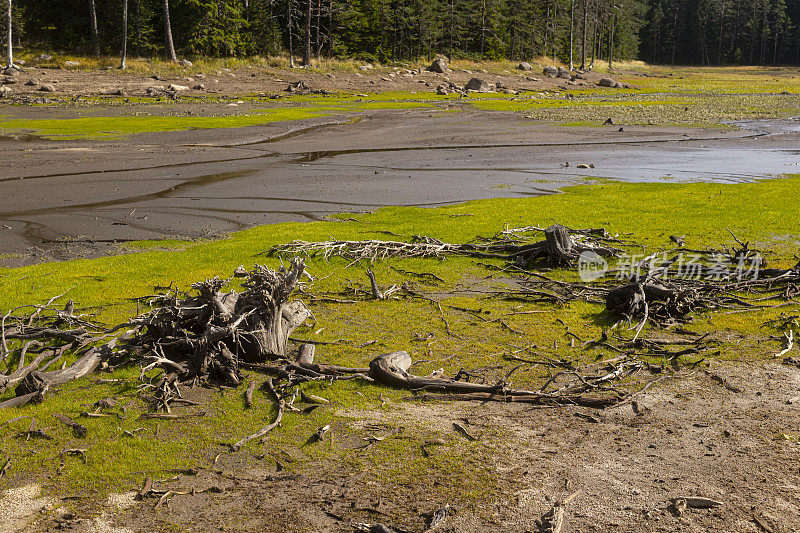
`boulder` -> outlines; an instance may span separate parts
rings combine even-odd
[[[40,83],[40,81],[36,78],[31,78],[24,84],[27,86],[38,86]]]
[[[448,91],[445,85],[441,85],[437,87],[437,95],[448,95]]]
[[[446,73],[449,68],[449,63],[447,58],[443,56],[439,56],[430,65],[427,70],[432,72],[441,73]]]
[[[46,92],[55,92],[56,90],[54,84],[44,83],[39,87],[39,91]]]
[[[17,76],[20,72],[21,71],[13,67],[8,67],[2,71],[3,74],[9,76]]]
[[[571,79],[572,77],[569,71],[569,70],[566,69],[562,67],[558,67],[557,78],[562,79]]]
[[[40,61],[50,61],[53,59],[51,55],[47,54],[40,54],[37,59]]]
[[[76,67],[80,66],[80,62],[76,61],[69,60],[64,62],[64,66],[67,67]]]
[[[554,66],[545,66],[543,69],[543,74],[551,78],[556,78],[558,74],[558,69]]]
[[[203,91],[206,89],[204,84],[198,84],[193,87],[196,90]]]
[[[18,82],[18,78],[15,76],[7,76],[3,79],[2,83],[8,85],[12,84],[16,84]]]
[[[601,78],[598,83],[599,86],[604,87],[610,87],[615,88],[622,87],[622,85],[618,82],[610,78]]]
[[[531,64],[526,62],[523,62],[518,65],[518,70],[525,71],[532,71],[533,68]]]
[[[9,87],[5,86],[0,86],[0,97],[4,97],[9,95],[14,92],[12,91],[14,90]]]
[[[359,66],[359,70],[363,71],[361,72],[366,72],[373,69],[373,65],[368,63],[369,64],[366,64]]]
[[[188,91],[190,87],[174,84],[170,84],[168,88],[169,91],[175,92],[179,92]]]
[[[492,90],[488,83],[478,78],[471,78],[464,88],[467,90],[470,90],[478,92],[491,92]]]
[[[192,67],[193,65],[194,64],[190,61],[186,59],[182,59],[178,61],[179,65],[185,67]]]
[[[502,81],[497,81],[495,85],[495,87],[499,90],[504,89],[508,89]]]

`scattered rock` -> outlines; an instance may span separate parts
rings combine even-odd
[[[31,78],[24,84],[27,86],[36,86],[40,84],[40,80],[36,78]]]
[[[444,86],[446,85],[441,85],[437,87],[437,95],[448,95],[448,92],[446,87]]]
[[[80,66],[80,62],[76,61],[68,60],[64,62],[64,66],[67,67],[76,67]]]
[[[15,76],[7,76],[3,79],[2,83],[8,85],[12,84],[16,84],[18,82],[18,78]]]
[[[9,95],[14,92],[12,91],[14,90],[9,87],[3,86],[0,86],[0,97],[4,97]]]
[[[373,69],[373,65],[368,63],[360,66],[359,65],[359,70],[363,71],[361,72],[366,72]]]
[[[564,79],[568,79],[568,80],[572,78],[572,76],[568,70],[562,67],[558,67],[557,74],[556,78]]]
[[[543,69],[543,74],[551,78],[556,78],[558,75],[558,68],[554,66],[545,66]]]
[[[202,73],[198,73],[200,74],[195,74],[195,76],[194,77],[198,79],[205,79],[206,77],[206,75]]]
[[[24,60],[20,59],[21,60],[17,60],[16,63],[17,64],[21,66],[23,66],[27,64],[28,63]]]
[[[39,91],[44,92],[55,92],[56,90],[54,85],[49,83],[44,83],[46,84],[42,84],[39,88]]]
[[[180,65],[184,67],[192,67],[193,65],[194,64],[190,61],[186,59],[182,59],[178,61],[179,65]]]
[[[38,62],[39,61],[50,61],[53,59],[51,55],[47,54],[42,54],[37,57]]]
[[[13,67],[8,67],[2,71],[3,74],[9,76],[17,76],[20,72],[21,71]]]
[[[170,84],[168,88],[169,91],[176,92],[180,92],[189,90],[189,87],[175,84]]]
[[[488,83],[478,78],[471,78],[464,88],[467,90],[470,90],[480,92],[491,92],[492,90]]]
[[[196,84],[193,88],[194,90],[205,91],[205,89],[206,89],[204,84]]]
[[[533,68],[531,64],[526,62],[523,62],[518,65],[518,70],[525,71],[532,71]]]
[[[499,90],[504,89],[508,89],[502,81],[497,81],[495,85],[495,87]]]
[[[446,73],[449,68],[449,61],[447,57],[443,56],[438,56],[430,65],[427,70],[432,72],[441,73]]]
[[[612,118],[608,118],[603,124],[604,125],[615,125],[615,123]]]

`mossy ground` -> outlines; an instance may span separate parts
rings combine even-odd
[[[239,232],[216,242],[171,242],[169,251],[152,251],[0,271],[0,310],[42,301],[69,288],[80,312],[93,313],[101,323],[119,323],[138,311],[133,299],[170,285],[186,289],[191,282],[215,276],[228,277],[238,264],[265,263],[276,267],[281,260],[258,255],[272,245],[296,240],[387,238],[387,231],[406,239],[418,234],[460,243],[510,227],[559,223],[574,227],[602,227],[640,243],[648,253],[669,247],[668,235],[683,234],[694,249],[729,242],[727,229],[769,251],[771,266],[792,266],[800,237],[800,213],[784,200],[797,195],[800,176],[746,184],[632,184],[609,182],[567,188],[565,194],[523,199],[494,199],[432,209],[393,207],[325,222],[276,224]],[[596,338],[612,322],[599,304],[578,302],[562,306],[489,298],[481,291],[509,288],[509,277],[468,258],[449,257],[445,259],[390,259],[372,265],[382,286],[414,280],[420,290],[439,295],[445,319],[429,301],[414,299],[374,302],[366,299],[367,279],[361,267],[339,258],[309,258],[308,269],[316,279],[306,287],[309,294],[342,293],[339,297],[361,299],[356,304],[309,301],[316,322],[296,332],[295,336],[331,343],[319,345],[319,361],[363,367],[376,354],[399,349],[408,350],[416,362],[414,371],[423,375],[440,367],[450,374],[462,368],[485,373],[491,379],[502,377],[513,364],[503,359],[504,353],[533,344],[564,358],[580,362],[592,361],[604,352],[571,346],[565,329],[587,340]],[[128,368],[65,385],[42,404],[0,412],[0,431],[13,467],[1,482],[5,486],[36,478],[60,494],[84,491],[100,494],[141,483],[143,473],[206,464],[228,444],[266,424],[275,413],[266,395],[258,392],[254,410],[245,410],[241,390],[208,390],[197,397],[204,405],[182,412],[206,411],[206,417],[174,421],[138,420],[148,405],[137,397],[138,369]],[[264,444],[251,443],[244,453],[276,458],[292,449],[291,469],[302,471],[322,461],[335,459],[375,480],[398,482],[431,470],[450,475],[470,466],[454,458],[465,454],[477,461],[491,450],[491,439],[471,444],[434,430],[406,433],[402,441],[391,440],[375,445],[385,453],[352,453],[352,442],[360,442],[365,432],[350,423],[358,413],[381,412],[397,415],[407,393],[351,382],[308,386],[311,391],[332,401],[309,415],[289,413]],[[760,326],[788,308],[753,313],[731,314],[718,313],[698,314],[689,328],[698,332],[715,331],[730,334],[716,358],[736,360],[755,360],[780,349]],[[111,395],[129,406],[125,417],[79,418],[94,402]],[[19,416],[34,417],[56,440],[27,442],[17,436],[30,425],[30,418],[9,422]],[[77,439],[52,414],[68,414],[89,428],[87,439]],[[545,371],[537,367],[518,370],[513,377],[516,386],[539,384]],[[334,426],[335,441],[304,447],[305,440],[325,423]],[[434,462],[418,453],[425,439],[447,436],[449,445],[437,450]],[[86,463],[68,456],[61,471],[59,452],[66,447],[88,447]],[[479,468],[474,491],[493,487],[491,472]],[[425,282],[400,270],[437,275],[443,282]],[[97,384],[98,377],[120,379],[115,383]],[[550,274],[568,279],[576,274],[563,271]],[[264,380],[264,376],[246,372],[246,379]],[[484,320],[456,308],[474,309]],[[142,243],[134,247],[148,251],[152,243]]]

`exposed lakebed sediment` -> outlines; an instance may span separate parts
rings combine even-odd
[[[386,205],[433,206],[486,198],[552,194],[565,185],[585,182],[587,177],[636,181],[693,180],[733,183],[800,171],[799,129],[796,121],[780,121],[740,124],[738,129],[696,129],[644,126],[571,127],[530,121],[518,114],[475,111],[448,112],[415,110],[369,112],[353,117],[332,117],[235,129],[197,130],[138,135],[119,140],[86,141],[57,141],[26,137],[1,139],[0,148],[7,163],[0,178],[0,254],[18,254],[6,264],[20,264],[80,255],[97,255],[122,240],[211,237],[261,224],[322,219],[331,213],[368,211]],[[577,168],[581,163],[595,168]]]

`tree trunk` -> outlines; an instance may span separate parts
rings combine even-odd
[[[127,45],[127,38],[128,16],[128,0],[123,0],[123,10],[122,33],[122,43],[121,60],[120,69],[126,69]]]
[[[573,55],[574,43],[574,0],[570,0],[570,25],[569,48],[569,69],[573,71],[574,65]]]
[[[328,5],[328,26],[327,31],[328,53],[328,58],[332,57],[333,51],[334,36],[333,31],[333,0],[329,0]]]
[[[304,49],[303,62],[306,67],[310,67],[311,57],[311,38],[312,34],[311,30],[312,8],[312,0],[307,0],[307,5],[305,25],[305,44]]]
[[[449,60],[452,61],[453,59],[453,41],[455,29],[454,18],[454,0],[450,0],[450,18],[449,47]]]
[[[95,0],[88,0],[89,4],[90,30],[92,43],[93,53],[94,56],[99,57],[100,53],[99,39],[95,4]]]
[[[721,10],[719,28],[718,51],[717,64],[721,66],[722,65],[723,51],[723,33],[725,17],[725,5],[724,1],[721,5]]]
[[[163,15],[164,21],[165,45],[167,58],[172,61],[177,62],[177,58],[174,47],[171,26],[169,10],[169,0],[163,0]]]
[[[485,39],[485,27],[486,5],[486,0],[482,0],[481,21],[480,46],[480,52],[482,57],[484,55]]]
[[[314,39],[315,49],[315,57],[319,60],[321,52],[320,30],[321,18],[321,6],[322,0],[316,0],[316,8],[315,35]]]
[[[614,41],[614,34],[616,18],[616,13],[612,18],[611,32],[610,36],[609,57],[609,70],[613,68],[613,63]]]
[[[13,57],[12,34],[12,24],[13,20],[12,11],[12,0],[8,0],[7,5],[7,67],[13,67]]]
[[[289,50],[290,68],[294,68],[293,41],[293,0],[287,0],[287,20],[288,36]]]
[[[140,48],[141,38],[141,28],[140,24],[141,16],[141,0],[136,0],[136,57],[141,57]]]
[[[587,11],[587,6],[588,0],[583,0],[583,11],[582,34],[582,41],[581,60],[581,64],[580,69],[584,70],[586,66],[586,41]]]

